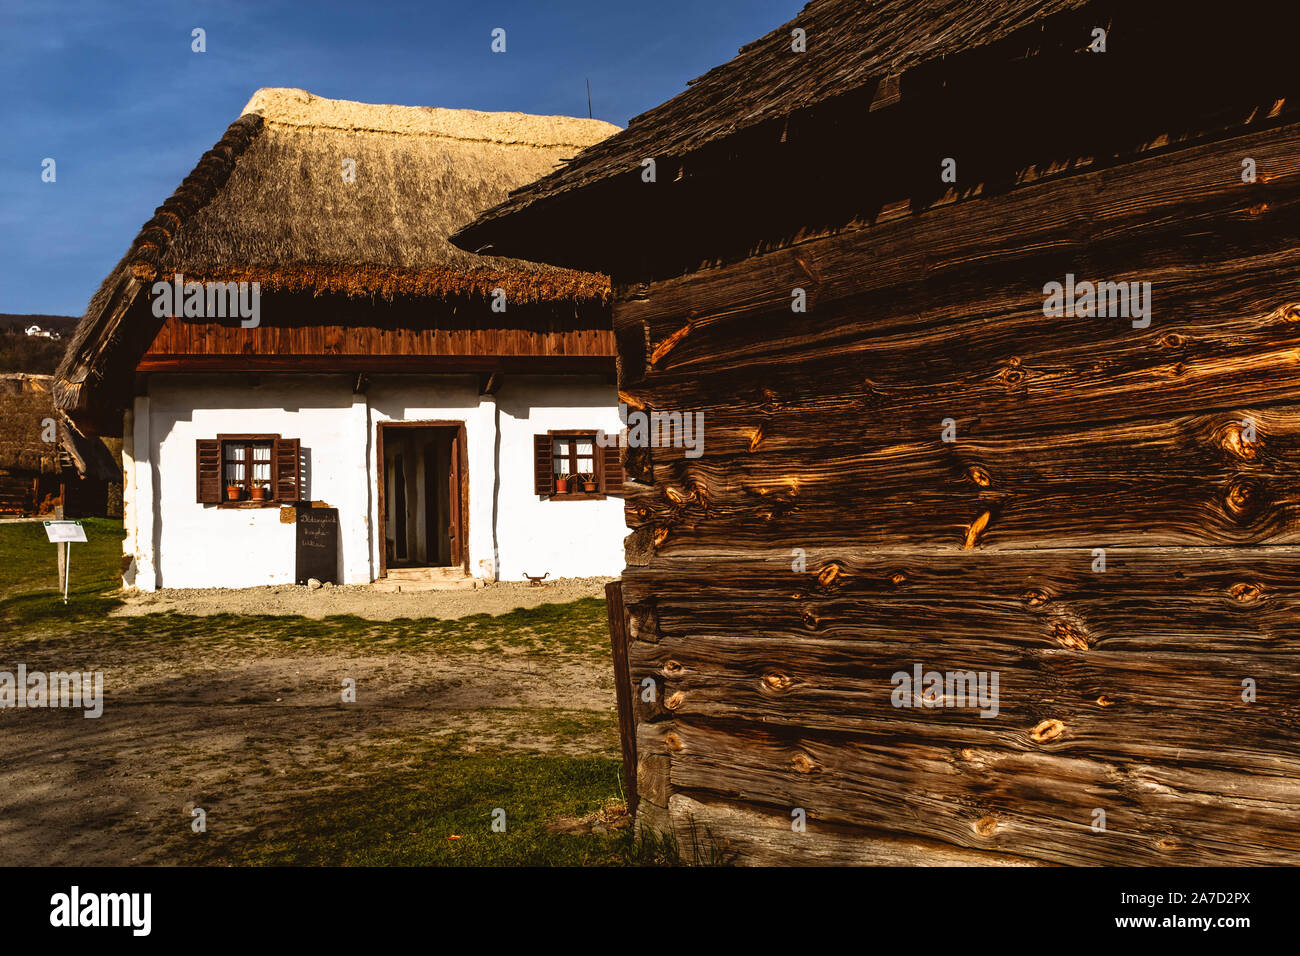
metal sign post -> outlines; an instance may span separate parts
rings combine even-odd
[[[87,542],[84,528],[80,521],[55,520],[43,522],[48,540],[58,545],[58,556],[60,583],[63,593],[63,603],[67,605],[70,574],[70,543],[75,542]]]

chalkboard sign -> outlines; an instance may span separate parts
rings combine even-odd
[[[323,582],[338,583],[338,510],[334,508],[319,508],[297,507],[296,512],[296,582],[304,585],[311,577]]]

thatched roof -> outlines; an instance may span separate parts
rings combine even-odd
[[[83,476],[104,480],[120,480],[121,474],[113,455],[103,442],[83,435],[62,412],[55,408],[52,375],[0,374],[0,470],[48,474],[72,471]],[[44,441],[50,419],[54,421],[56,441]]]
[[[502,287],[511,302],[561,302],[604,299],[609,289],[607,277],[512,259],[472,255],[449,243],[449,234],[518,187],[552,170],[558,163],[618,130],[608,122],[566,117],[377,105],[319,98],[299,89],[263,89],[257,92],[222,138],[141,230],[130,249],[97,291],[78,327],[58,375],[59,404],[69,408],[118,333],[117,324],[138,294],[159,279],[182,273],[188,281],[259,281],[263,290],[334,292],[355,296],[482,296]],[[344,160],[354,161],[355,181],[344,181]]]
[[[1087,0],[811,0],[794,19],[741,48],[737,56],[691,82],[687,91],[631,120],[627,129],[589,148],[561,170],[515,191],[507,202],[485,213],[452,238],[465,248],[521,251],[512,229],[520,215],[562,205],[567,195],[613,177],[638,177],[643,158],[655,157],[660,169],[671,169],[674,161],[761,124],[772,122],[870,85],[884,90],[907,70],[996,43],[1006,44],[1010,56],[1023,56],[1041,39],[1049,18],[1084,7],[1105,5]],[[792,52],[792,33],[798,27],[806,34],[806,52]],[[1089,39],[1087,32],[1076,35],[1081,48]],[[524,254],[542,253],[525,243]]]

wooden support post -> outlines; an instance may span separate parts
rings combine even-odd
[[[622,751],[624,788],[629,813],[635,816],[638,804],[636,729],[633,709],[631,676],[628,653],[629,632],[620,579],[606,584],[606,595],[615,680],[620,742]]]

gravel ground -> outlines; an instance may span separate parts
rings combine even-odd
[[[167,589],[129,596],[124,605],[111,612],[115,617],[169,612],[199,616],[222,614],[298,615],[318,619],[333,615],[350,615],[365,619],[384,621],[405,618],[452,619],[480,613],[495,615],[548,603],[565,603],[588,597],[604,598],[604,585],[613,578],[573,578],[548,581],[537,587],[525,582],[495,582],[478,589],[389,594],[377,592],[366,586],[326,586],[313,590],[305,586],[287,585],[242,589]]]

